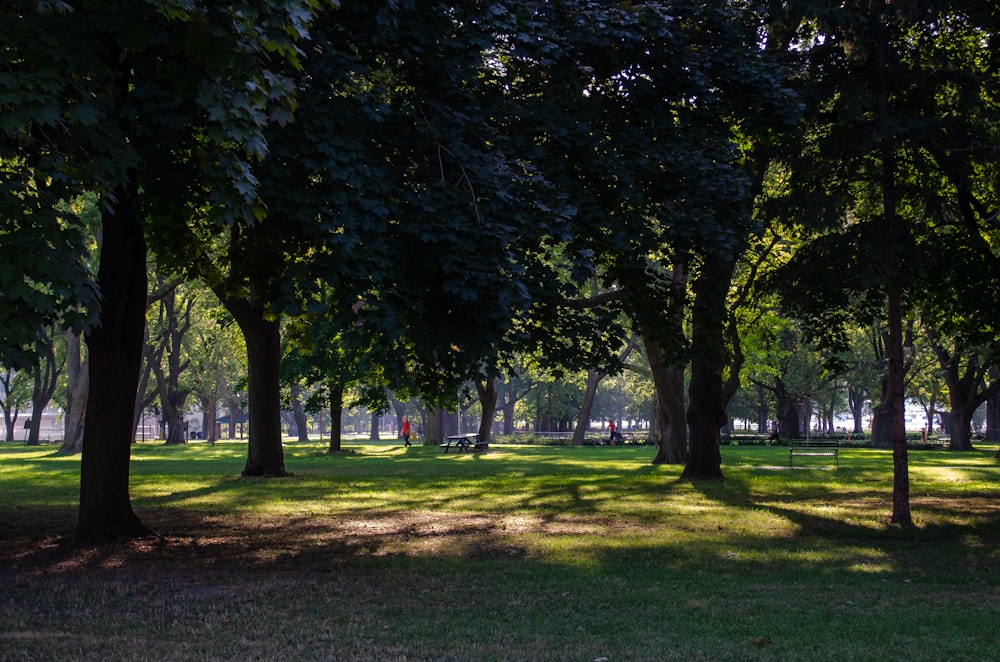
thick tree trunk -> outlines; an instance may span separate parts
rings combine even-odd
[[[871,435],[871,443],[875,446],[889,448],[892,446],[892,417],[891,404],[889,397],[888,381],[886,380],[883,389],[883,398],[873,410],[873,415]]]
[[[502,427],[504,435],[512,435],[514,432],[514,409],[515,403],[512,402],[506,403],[501,407],[502,415]]]
[[[4,409],[5,437],[5,441],[15,441],[15,426],[19,413],[16,409]]]
[[[380,432],[379,428],[380,424],[380,416],[377,412],[373,411],[370,417],[370,428],[369,441],[380,441]]]
[[[100,266],[98,278],[102,299],[99,324],[85,336],[90,358],[90,387],[87,404],[81,463],[80,505],[77,536],[84,542],[103,542],[122,537],[139,537],[150,533],[133,511],[128,491],[130,452],[134,436],[133,407],[142,357],[146,304],[146,249],[141,222],[135,215],[134,190],[120,190],[116,196],[116,208],[104,215]]]
[[[652,464],[681,464],[686,462],[688,454],[688,442],[686,418],[684,410],[683,369],[668,364],[662,349],[654,339],[644,333],[643,341],[654,385],[657,406],[662,417],[659,444]]]
[[[329,448],[327,452],[331,454],[339,452],[342,448],[342,428],[343,406],[343,397],[344,393],[342,388],[336,388],[331,386],[329,389],[331,425]]]
[[[973,450],[971,434],[971,423],[974,411],[970,411],[966,410],[967,402],[962,402],[962,410],[955,410],[953,404],[953,422],[952,431],[950,437],[950,449],[957,451],[969,451]],[[955,402],[954,396],[951,401]]]
[[[723,478],[721,467],[721,427],[727,421],[722,380],[725,364],[725,338],[726,302],[734,265],[732,259],[719,254],[710,254],[704,258],[699,276],[694,286],[695,297],[692,309],[691,328],[691,374],[687,420],[690,436],[689,454],[681,479],[714,480]]]
[[[779,437],[787,439],[801,439],[803,435],[801,410],[796,399],[788,393],[782,381],[776,380],[775,394],[776,396],[778,428]]]
[[[218,403],[216,397],[213,395],[200,399],[202,408],[202,423],[205,439],[214,445],[217,437],[217,411]]]
[[[442,443],[444,436],[444,411],[436,407],[428,407],[426,428],[425,432],[424,445],[436,445]]]
[[[864,390],[848,386],[848,394],[849,406],[854,423],[853,434],[862,434],[864,429],[863,425],[864,421],[863,415],[864,413],[865,394]]]
[[[477,389],[482,412],[478,432],[482,444],[488,445],[491,437],[493,424],[495,418],[498,395],[496,385],[496,381],[494,377],[487,377],[484,383],[476,382]]]
[[[167,432],[165,444],[169,445],[186,444],[186,435],[184,427],[184,418],[183,409],[176,406],[176,404],[166,400],[161,399],[161,404],[165,402],[168,403],[163,408],[163,416],[167,423]]]
[[[293,417],[295,422],[298,441],[305,442],[309,441],[308,425],[308,421],[304,405],[302,399],[301,388],[298,383],[294,382],[291,385],[291,401]]]
[[[278,320],[265,318],[264,311],[243,300],[230,299],[217,292],[220,299],[236,320],[246,341],[248,361],[248,458],[242,476],[267,476],[280,477],[288,475],[284,466],[280,409],[280,325]],[[233,427],[236,423],[235,412],[231,412]]]
[[[950,433],[950,446],[953,451],[973,451],[971,435],[972,418],[981,403],[987,402],[987,420],[989,425],[990,405],[1000,387],[1000,382],[990,379],[990,367],[980,362],[973,353],[964,352],[958,343],[950,352],[942,343],[936,332],[928,330],[926,334],[929,343],[936,355],[947,385],[951,410],[948,429]]]
[[[588,372],[584,395],[578,415],[570,445],[575,446],[582,446],[590,423],[592,410],[598,386],[604,375],[598,371],[590,369]]]
[[[986,402],[986,431],[984,441],[994,443],[1000,441],[1000,392],[990,397]],[[992,379],[997,382],[998,377],[993,374]]]

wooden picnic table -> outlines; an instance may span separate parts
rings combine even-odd
[[[488,446],[488,442],[482,442],[478,433],[463,434],[447,436],[445,442],[440,444],[446,454],[451,447],[455,447],[461,452],[468,452],[471,450],[485,450]]]

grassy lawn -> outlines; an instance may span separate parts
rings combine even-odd
[[[910,469],[912,508],[919,527],[910,533],[889,525],[892,458],[887,450],[843,449],[839,469],[787,469],[787,448],[724,446],[724,483],[678,482],[680,467],[651,467],[652,448],[496,446],[487,453],[465,455],[388,443],[349,445],[345,453],[327,457],[322,444],[286,444],[287,479],[239,479],[246,448],[238,443],[135,446],[132,467],[132,499],[139,516],[163,537],[92,549],[75,547],[69,537],[75,523],[79,456],[59,456],[53,447],[0,446],[0,660],[599,660],[1000,660],[1000,470],[991,445],[969,454],[913,450]]]

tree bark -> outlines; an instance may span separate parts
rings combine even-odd
[[[296,382],[291,383],[291,403],[298,441],[305,442],[309,441],[308,421],[304,405],[302,399],[301,386]]]
[[[694,285],[695,296],[691,321],[691,376],[687,417],[690,436],[689,454],[681,479],[718,480],[723,478],[721,467],[721,427],[727,421],[722,378],[725,366],[725,339],[726,301],[735,263],[733,258],[717,253],[705,255],[698,278]]]
[[[210,396],[199,398],[202,409],[202,422],[205,438],[213,446],[217,438],[217,411],[218,403],[214,393]]]
[[[575,446],[583,446],[585,435],[589,426],[594,401],[599,383],[603,378],[604,374],[592,369],[588,371],[584,395],[578,415],[570,445]]]
[[[424,445],[434,445],[439,444],[443,441],[444,435],[444,410],[432,406],[428,408],[426,426],[425,432]]]
[[[477,379],[476,384],[482,412],[478,431],[480,442],[488,447],[492,432],[493,423],[495,418],[498,395],[495,377],[487,377],[484,382],[480,383]]]
[[[901,297],[894,287],[889,287],[888,314],[889,338],[887,349],[889,361],[889,402],[890,406],[893,456],[893,509],[891,522],[912,528],[913,524],[910,508],[908,468],[908,451],[905,434],[905,423],[904,400],[905,393],[904,376],[904,363],[902,333],[902,304]]]
[[[342,449],[342,428],[343,406],[343,397],[344,393],[342,388],[330,386],[329,389],[329,401],[331,421],[331,426],[329,447],[327,452],[331,454],[338,452]]]
[[[853,430],[853,434],[863,434],[863,421],[864,403],[866,399],[864,390],[855,388],[852,386],[848,386],[848,396],[849,406],[854,423]]]
[[[776,377],[773,390],[776,401],[779,437],[787,439],[799,439],[803,437],[801,410],[800,404],[796,398],[788,392],[783,380]]]
[[[989,403],[1000,389],[1000,381],[994,380],[987,385],[990,366],[977,362],[974,352],[963,352],[957,343],[951,351],[945,348],[935,331],[928,329],[926,333],[928,341],[937,357],[948,388],[950,404],[950,449],[958,451],[972,451],[971,424],[974,413],[983,402],[987,402],[987,418],[989,418]],[[964,361],[965,368],[960,367]]]
[[[986,431],[984,441],[994,443],[1000,441],[1000,391],[989,397],[986,402]],[[999,381],[998,376],[991,371],[991,379],[994,381]]]
[[[278,319],[267,319],[264,310],[245,301],[226,297],[224,292],[217,292],[220,300],[234,317],[246,340],[248,361],[248,457],[242,476],[264,476],[281,477],[289,475],[284,466],[280,412],[280,325]],[[235,414],[231,412],[232,418],[231,426],[235,426]]]
[[[669,364],[661,347],[657,341],[644,333],[642,337],[654,385],[656,404],[662,417],[658,448],[652,464],[681,464],[686,462],[688,455],[688,441],[683,388],[683,369]]]
[[[157,388],[164,418],[168,424],[166,444],[170,445],[187,443],[184,415],[187,398],[191,391],[180,386],[180,378],[188,363],[183,357],[184,337],[191,325],[191,313],[193,301],[189,299],[179,301],[176,288],[169,288],[159,300],[161,333],[157,340],[161,345],[158,351],[151,351],[149,365],[156,378]],[[166,356],[166,370],[159,357]]]
[[[68,383],[66,401],[66,409],[64,415],[64,438],[59,452],[72,453],[79,452],[82,448],[82,443],[88,384],[89,384],[89,367],[87,358],[83,357],[81,336],[71,332],[66,332],[67,356],[67,379]]]
[[[134,436],[133,407],[142,358],[147,279],[146,248],[142,225],[136,214],[135,188],[134,184],[127,189],[117,191],[115,207],[104,214],[98,283],[102,296],[99,324],[85,335],[90,361],[90,380],[83,439],[79,514],[77,535],[81,541],[92,543],[108,541],[122,537],[140,537],[151,533],[133,511],[128,491],[130,452]]]
[[[56,363],[52,337],[48,335],[44,347],[39,347],[39,362],[33,369],[32,412],[33,410],[27,444],[36,446],[40,444],[40,430],[43,414],[50,401],[55,390],[57,377],[61,371]]]

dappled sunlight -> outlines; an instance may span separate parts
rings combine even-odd
[[[68,572],[81,567],[116,568],[145,559],[177,556],[202,565],[261,567],[337,567],[353,560],[391,558],[468,563],[499,560],[529,562],[600,577],[618,572],[623,565],[679,578],[694,573],[822,573],[846,577],[900,571],[899,546],[910,538],[888,524],[892,484],[884,452],[858,453],[837,472],[763,470],[782,456],[780,448],[730,451],[724,481],[679,481],[680,467],[650,466],[648,449],[616,449],[501,447],[483,453],[445,454],[436,448],[356,444],[342,454],[328,455],[319,447],[296,446],[286,464],[293,475],[285,478],[240,478],[245,445],[147,446],[136,449],[131,480],[132,503],[142,520],[164,537],[131,544],[112,553],[65,552],[54,535],[44,539],[29,527],[9,529],[6,535],[23,563],[52,556],[47,572]],[[923,540],[962,546],[983,556],[997,527],[995,459],[939,454],[950,462],[930,463],[925,456],[914,467],[912,505]],[[9,449],[0,468],[19,502],[50,514],[34,519],[57,522],[66,530],[75,512],[78,465],[45,451]]]
[[[968,483],[973,482],[992,483],[994,487],[1000,487],[1000,467],[984,467],[979,464],[972,463],[957,461],[945,461],[936,466],[919,466],[910,468],[911,481],[929,481],[949,483]]]

